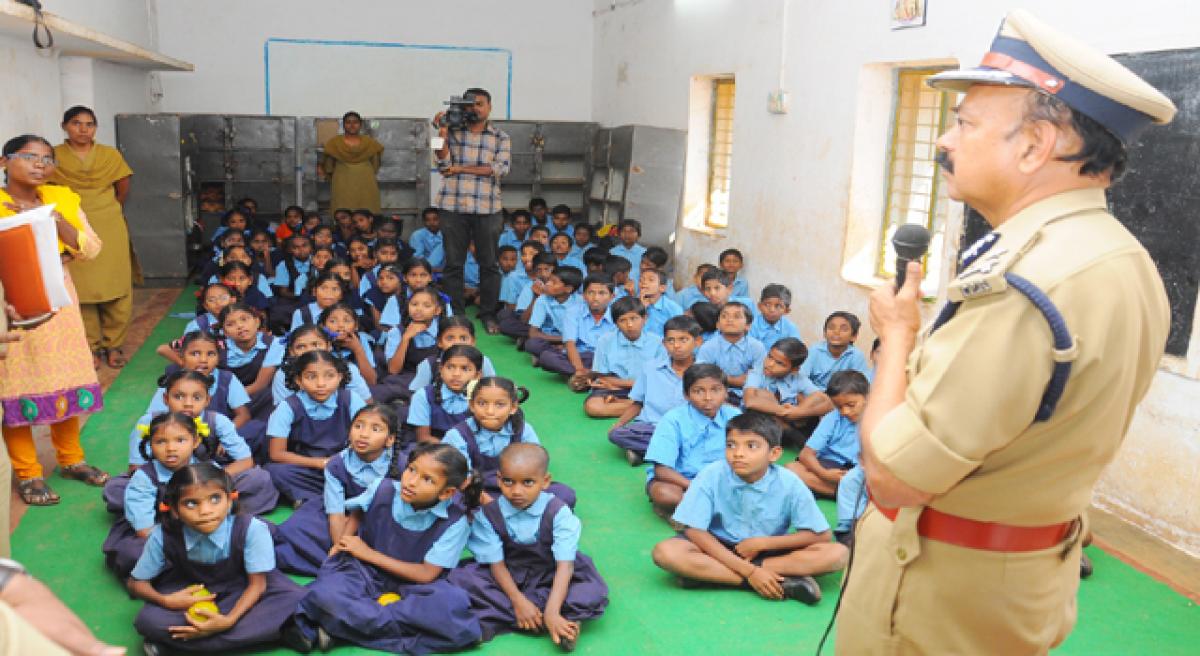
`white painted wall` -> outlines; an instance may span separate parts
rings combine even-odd
[[[195,74],[162,74],[163,111],[261,114],[264,110],[264,81],[263,45],[268,38],[296,38],[504,48],[513,50],[512,115],[516,119],[585,120],[591,119],[592,21],[590,4],[577,0],[517,0],[501,3],[484,0],[441,0],[434,2],[383,2],[363,0],[258,0],[250,3],[243,0],[173,1],[158,4],[160,46],[166,53],[196,64]],[[387,98],[398,87],[423,84],[438,71],[415,66],[403,75],[385,74],[373,66],[354,67],[351,60],[331,48],[329,58],[313,68],[314,81],[336,73],[359,80],[356,92],[336,99],[337,109],[331,113],[327,87],[313,83],[308,106],[288,105],[288,114],[325,115],[353,108],[367,114],[395,115]],[[429,115],[438,109],[437,105],[426,108]]]
[[[731,245],[743,249],[752,286],[782,280],[796,293],[792,316],[808,340],[818,339],[823,318],[832,310],[851,310],[865,318],[867,289],[844,280],[840,274],[848,241],[877,238],[878,215],[860,196],[881,193],[851,185],[869,184],[886,136],[886,123],[871,119],[890,108],[890,93],[880,93],[873,71],[881,64],[958,61],[972,66],[986,49],[1011,1],[930,2],[927,27],[891,32],[887,2],[791,2],[785,26],[781,21],[786,0],[644,0],[637,2],[594,1],[593,119],[604,125],[638,123],[688,129],[689,78],[695,75],[735,74],[737,83],[730,229],[719,235],[679,227],[675,246],[677,278]],[[1096,499],[1179,547],[1200,556],[1200,476],[1200,420],[1194,410],[1200,389],[1196,378],[1161,372],[1128,437],[1122,454],[1099,484]],[[1066,27],[1108,53],[1200,47],[1200,5],[1164,0],[1144,0],[1135,13],[1113,0],[1067,0],[1039,4],[1036,11],[1048,22]],[[767,93],[779,85],[780,76],[793,99],[790,114],[767,114]],[[1196,358],[1172,367],[1196,373]],[[781,74],[781,32],[786,34],[786,53]],[[874,184],[883,185],[884,170],[879,169]],[[866,329],[859,342],[869,345],[871,337]]]

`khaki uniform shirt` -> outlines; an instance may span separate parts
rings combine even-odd
[[[908,396],[873,431],[872,447],[880,462],[903,482],[936,496],[929,506],[959,517],[1024,526],[1039,526],[1071,521],[1083,515],[1102,469],[1113,459],[1163,354],[1170,323],[1166,293],[1153,261],[1134,237],[1108,212],[1103,189],[1063,192],[1026,208],[996,229],[999,239],[950,284],[949,296],[963,302],[956,315],[935,333],[922,337],[908,361]],[[839,622],[839,653],[1042,653],[1065,638],[1074,624],[1074,596],[1078,585],[1078,530],[1063,545],[1041,552],[1006,554],[961,548],[920,538],[916,526],[920,508],[902,509],[893,523],[871,508],[860,524],[856,558]],[[1003,280],[1007,271],[1025,278],[1047,294],[1060,311],[1076,343],[1069,353],[1055,352],[1049,323],[1031,302]],[[1074,361],[1070,377],[1054,415],[1046,422],[1033,423],[1056,359]]]

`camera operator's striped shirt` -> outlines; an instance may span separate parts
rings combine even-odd
[[[450,151],[449,160],[438,160],[438,166],[443,169],[451,165],[460,166],[491,166],[492,176],[461,174],[444,177],[435,205],[440,209],[459,213],[476,214],[490,214],[502,211],[500,179],[509,172],[511,164],[511,142],[509,136],[489,122],[481,133],[475,133],[465,129],[450,131],[447,138]]]

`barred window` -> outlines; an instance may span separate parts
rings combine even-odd
[[[735,83],[734,78],[715,78],[713,82],[710,142],[708,172],[707,206],[705,213],[705,225],[711,228],[725,228],[728,224],[733,138]]]

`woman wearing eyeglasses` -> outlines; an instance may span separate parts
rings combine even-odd
[[[96,258],[85,261],[76,260],[70,266],[76,286],[86,333],[96,367],[102,361],[113,369],[123,367],[128,361],[122,349],[132,312],[133,259],[123,206],[130,187],[132,171],[116,148],[96,143],[97,120],[93,110],[83,106],[73,106],[64,113],[62,127],[68,138],[53,149],[57,164],[49,177],[51,182],[69,187],[81,196],[81,205],[95,231],[106,246]]]
[[[109,479],[107,473],[86,463],[80,440],[80,416],[102,409],[102,398],[70,273],[64,271],[66,285],[74,302],[40,324],[23,332],[21,341],[8,345],[7,359],[0,360],[0,407],[3,411],[3,435],[18,481],[18,490],[23,500],[29,505],[54,505],[61,499],[45,483],[32,436],[33,425],[49,425],[61,475],[99,488]],[[4,143],[0,164],[5,170],[5,186],[0,191],[0,224],[13,215],[54,202],[60,254],[64,262],[94,259],[101,249],[101,242],[92,230],[80,205],[80,196],[64,186],[46,184],[56,168],[52,147],[44,138],[23,134]]]

